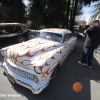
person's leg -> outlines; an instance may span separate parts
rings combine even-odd
[[[90,48],[88,50],[88,57],[87,64],[88,66],[92,66],[93,56],[94,49]]]
[[[84,46],[83,51],[81,62],[82,63],[86,63],[88,54],[88,48]]]

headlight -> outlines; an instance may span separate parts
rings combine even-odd
[[[38,74],[42,73],[41,72],[39,68],[35,66],[34,67],[34,71]]]
[[[38,77],[34,75],[33,81],[37,83],[39,82],[39,81]]]

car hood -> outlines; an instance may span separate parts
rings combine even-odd
[[[1,49],[1,54],[6,57],[12,62],[15,64],[17,64],[21,66],[27,67],[28,68],[30,66],[35,66],[38,61],[39,61],[40,57],[45,59],[45,55],[47,56],[46,54],[52,55],[52,50],[53,52],[53,53],[58,51],[55,50],[62,46],[62,44],[58,42],[51,41],[44,39],[39,38],[35,38],[35,39],[30,40],[26,42],[21,43],[14,45],[6,47]]]

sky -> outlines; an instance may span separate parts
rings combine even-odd
[[[25,4],[26,5],[30,2],[27,0],[22,0]]]
[[[79,16],[82,17],[79,19],[82,19],[86,21],[88,21],[88,19],[92,16],[93,12],[94,7],[93,9],[93,7],[97,2],[93,3],[92,2],[90,6],[83,7],[82,11],[83,9],[83,15]]]
[[[93,5],[97,3],[96,1],[95,3],[91,3],[91,4],[92,5],[83,7],[82,11],[83,9],[83,15],[79,16],[79,19],[85,20],[87,22],[91,15],[92,15]],[[23,0],[23,1],[25,4],[26,5],[29,3],[28,0]]]

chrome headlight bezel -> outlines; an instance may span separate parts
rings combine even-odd
[[[34,66],[34,71],[38,74],[42,73],[41,72],[41,70],[36,66]]]

